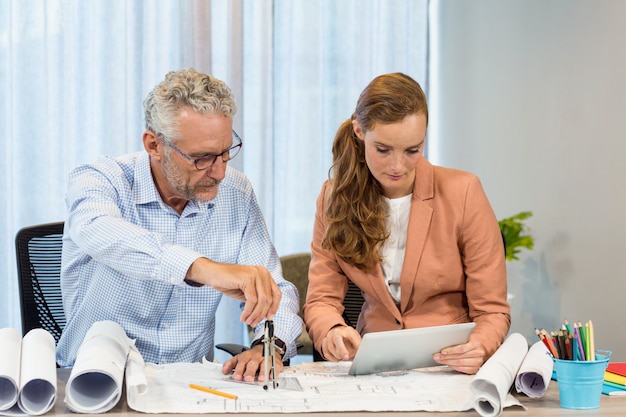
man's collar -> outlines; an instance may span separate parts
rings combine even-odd
[[[134,183],[133,187],[135,204],[147,204],[153,202],[158,202],[162,200],[155,185],[150,166],[150,160],[149,156],[146,152],[142,152],[138,157],[135,167]]]

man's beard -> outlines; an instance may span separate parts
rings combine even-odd
[[[166,181],[170,184],[181,197],[189,201],[208,202],[214,199],[217,193],[217,190],[213,193],[211,197],[201,196],[196,190],[197,188],[216,187],[221,181],[208,177],[204,177],[199,183],[192,187],[186,181],[181,174],[180,170],[172,160],[170,155],[164,155],[164,162],[162,166]]]

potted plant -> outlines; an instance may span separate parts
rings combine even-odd
[[[528,228],[524,223],[525,220],[532,216],[532,212],[528,211],[524,211],[510,217],[499,220],[499,226],[504,238],[506,258],[506,261],[519,260],[518,254],[520,253],[523,248],[530,250],[532,250],[534,246],[534,241],[532,236],[528,232]]]

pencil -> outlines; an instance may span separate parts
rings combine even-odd
[[[198,390],[209,393],[227,398],[236,400],[238,398],[236,395],[227,393],[210,388],[205,387],[194,384],[189,384],[190,388]]]
[[[595,350],[594,331],[593,324],[591,320],[590,319],[588,323],[589,327],[589,337],[588,335],[589,343],[589,347],[591,360],[595,360]]]
[[[577,337],[575,333],[571,333],[569,337],[570,337],[570,348],[572,352],[572,360],[579,360],[580,356],[578,350],[578,341]]]
[[[548,348],[552,354],[554,358],[558,359],[559,357],[555,346],[552,341],[552,339],[549,333],[544,329],[542,329],[541,332],[543,335],[547,344],[548,344]]]
[[[589,323],[588,321],[585,325],[585,331],[584,329],[585,337],[585,348],[587,361],[592,361],[594,358],[594,356],[590,350],[591,343],[590,340],[590,336]]]
[[[559,355],[561,359],[568,359],[565,345],[565,341],[563,336],[563,332],[564,331],[560,330],[556,334],[556,338],[558,342],[559,350]]]
[[[573,360],[573,357],[571,348],[570,337],[568,336],[564,336],[564,342],[566,354],[566,359],[571,360]]]
[[[583,350],[585,358],[584,360],[588,360],[589,356],[588,355],[587,334],[586,335],[585,329],[580,321],[578,322],[578,326],[579,334],[581,339],[581,343]]]
[[[535,331],[540,340],[541,340],[548,350],[550,352],[552,352],[548,342],[545,337],[540,331],[539,329],[535,328]]]
[[[580,332],[580,328],[576,325],[574,327],[574,333],[577,339],[577,343],[579,356],[579,360],[585,361],[586,357],[584,351],[582,340],[582,336]]]
[[[566,320],[565,319],[564,324],[568,332],[568,334],[572,334],[572,328],[568,321]]]

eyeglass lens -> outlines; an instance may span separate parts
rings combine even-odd
[[[218,157],[221,157],[224,162],[227,162],[236,156],[239,152],[242,146],[242,142],[238,135],[234,134],[233,136],[237,143],[233,146],[220,154],[216,155],[208,155],[204,157],[196,159],[194,163],[197,169],[200,170],[206,169],[214,164]]]

